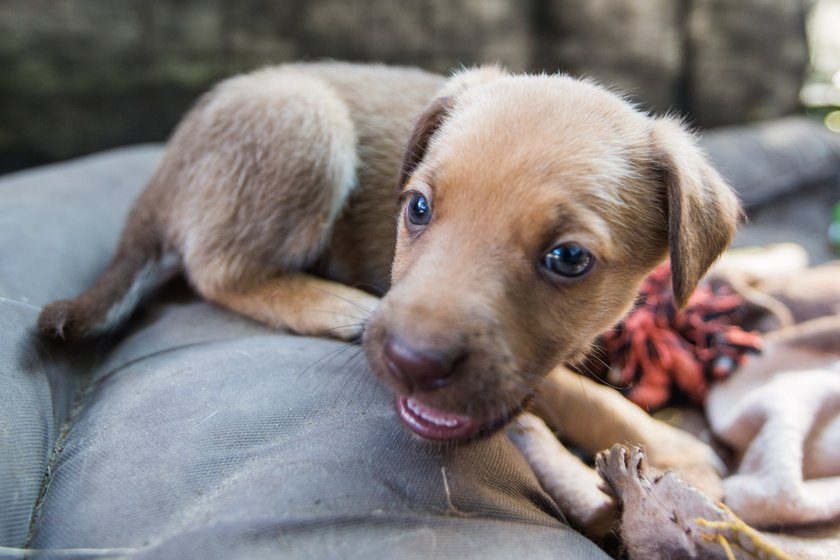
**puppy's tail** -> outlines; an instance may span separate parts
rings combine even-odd
[[[43,308],[38,319],[38,330],[44,337],[65,341],[73,341],[94,336],[115,330],[129,317],[146,294],[157,285],[160,273],[169,265],[164,262],[160,230],[154,215],[140,199],[131,211],[120,239],[116,254],[107,268],[89,289],[73,299],[55,301]]]

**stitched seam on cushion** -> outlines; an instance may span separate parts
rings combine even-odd
[[[23,547],[28,549],[35,535],[40,517],[40,513],[48,490],[52,480],[52,472],[59,459],[67,437],[72,429],[85,405],[93,386],[94,369],[90,368],[83,380],[81,385],[74,398],[67,416],[61,427],[48,460],[36,500],[33,508],[27,533]]]
[[[14,558],[19,557],[25,559],[30,558],[32,555],[39,556],[47,554],[54,558],[78,558],[82,557],[88,559],[98,557],[106,557],[111,560],[117,558],[114,554],[119,554],[121,558],[129,558],[125,555],[133,555],[140,549],[132,548],[73,548],[51,549],[42,549],[20,548],[0,546],[0,557],[7,558],[1,554],[15,554]]]
[[[89,366],[95,363],[98,354],[91,353],[90,358],[81,362],[87,373],[81,377],[81,383],[73,396],[64,419],[54,440],[36,496],[30,510],[30,517],[26,533],[23,539],[23,546],[27,547],[32,540],[37,523],[37,519],[50,479],[52,470],[64,441],[72,426],[73,421],[82,407],[81,398],[90,382],[93,371]],[[49,350],[50,345],[41,341],[34,332],[30,332],[27,348],[23,349],[24,360],[21,364],[25,369],[34,366],[33,357],[37,356],[36,361],[42,363],[48,363],[53,359]],[[41,306],[0,295],[0,303],[15,306],[19,306],[28,310],[40,312]],[[50,389],[50,404],[54,405],[55,401],[52,383],[47,380],[47,385]],[[52,412],[53,416],[57,412],[53,408]],[[44,376],[49,377],[48,373],[44,371]]]
[[[80,387],[75,395],[66,419],[63,423],[52,449],[32,512],[28,529],[24,542],[23,548],[29,548],[37,530],[41,511],[48,490],[52,480],[52,471],[59,460],[66,440],[93,392],[95,388],[103,381],[125,368],[149,358],[186,348],[212,344],[245,338],[254,338],[254,335],[244,337],[234,337],[192,342],[163,349],[131,359],[107,371],[103,375],[96,377],[96,365],[102,363],[96,356],[92,357],[88,371],[84,376]],[[255,336],[266,336],[262,334]]]

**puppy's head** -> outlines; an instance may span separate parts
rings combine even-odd
[[[395,390],[398,415],[411,430],[429,439],[448,440],[471,438],[500,426],[518,410],[550,368],[585,353],[594,337],[618,321],[633,303],[641,279],[670,254],[677,303],[683,305],[705,271],[729,243],[739,218],[739,205],[730,188],[707,163],[688,133],[672,119],[652,119],[598,86],[562,76],[510,76],[493,67],[458,75],[420,118],[407,147],[399,187],[402,202],[391,288],[367,326],[363,345],[374,373]]]

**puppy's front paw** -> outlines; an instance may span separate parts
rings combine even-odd
[[[557,503],[563,512],[571,522],[591,537],[602,537],[612,530],[618,515],[617,505],[611,496],[601,490],[599,476],[564,447],[541,419],[531,414],[525,413],[518,418],[508,431],[508,435],[531,466],[541,485]]]
[[[727,472],[726,466],[711,447],[702,442],[690,433],[668,427],[668,431],[655,439],[657,445],[648,447],[647,452],[650,464],[661,470],[672,470],[683,480],[701,491],[711,499],[717,501],[721,500],[723,495],[722,478]]]
[[[651,464],[663,469],[678,469],[689,466],[706,465],[721,475],[727,474],[727,469],[724,463],[709,445],[704,443],[690,433],[663,425],[668,431],[656,435],[657,445],[650,445],[647,450],[648,458]]]
[[[199,288],[199,292],[207,299],[272,327],[286,329],[297,334],[333,338],[355,342],[360,339],[367,323],[380,302],[379,298],[354,287],[302,273],[286,273],[263,281],[242,289]]]

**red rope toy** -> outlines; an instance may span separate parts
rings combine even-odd
[[[600,343],[607,356],[606,362],[612,373],[608,381],[626,386],[625,393],[628,398],[647,410],[659,409],[669,403],[675,392],[681,392],[697,405],[702,403],[711,381],[726,378],[751,353],[761,352],[761,337],[756,333],[746,332],[738,325],[744,309],[744,300],[727,285],[714,288],[708,283],[701,284],[691,297],[685,309],[678,313],[673,297],[670,262],[666,262],[651,273],[641,284],[639,302],[620,324],[600,336]],[[593,365],[590,359],[587,370]]]

